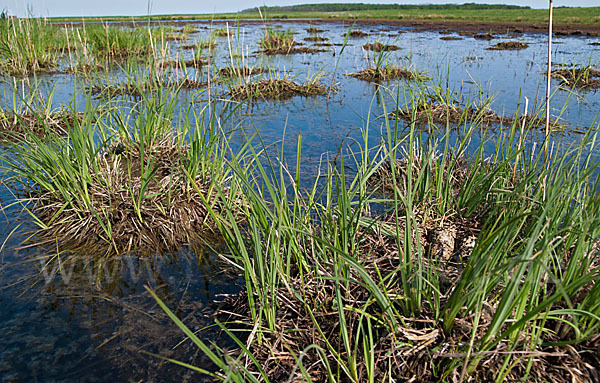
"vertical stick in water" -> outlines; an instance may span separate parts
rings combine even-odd
[[[548,140],[550,120],[550,109],[549,105],[550,91],[551,69],[551,59],[552,37],[552,17],[553,1],[549,0],[549,15],[548,38],[548,59],[546,93],[546,111],[545,134],[546,142],[544,146],[544,154],[546,158],[548,154]]]

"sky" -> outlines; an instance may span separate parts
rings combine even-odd
[[[279,5],[290,5],[304,3],[324,3],[328,2],[345,3],[357,2],[370,3],[438,4],[445,3],[458,3],[469,2],[495,4],[500,3],[507,3],[517,5],[527,5],[533,8],[547,8],[548,0],[467,0],[463,1],[441,0],[411,0],[407,1],[395,0],[360,0],[356,1],[340,0],[225,0],[218,1],[211,0],[0,0],[0,10],[8,10],[11,14],[19,16],[26,16],[30,8],[35,16],[103,16],[124,15],[128,16],[147,15],[150,7],[150,13],[154,15],[163,14],[190,14],[234,12],[247,8],[264,5],[270,6]],[[598,6],[600,2],[596,0],[554,0],[554,6],[580,6],[585,7]]]

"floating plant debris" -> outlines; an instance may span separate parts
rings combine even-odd
[[[284,99],[293,97],[298,95],[307,96],[321,95],[327,92],[325,86],[315,81],[310,83],[300,84],[288,79],[271,79],[269,80],[262,80],[248,83],[235,88],[230,91],[230,95],[232,99],[240,100],[253,98],[268,99]]]
[[[527,48],[529,45],[526,43],[518,41],[504,41],[498,43],[491,47],[485,48],[488,50],[518,50]]]
[[[395,51],[401,49],[397,46],[395,45],[389,45],[378,42],[372,44],[370,43],[365,44],[361,47],[366,50],[370,50],[375,52],[390,51]]]

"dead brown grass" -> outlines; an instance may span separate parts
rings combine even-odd
[[[48,115],[29,113],[25,113],[17,114],[0,112],[0,140],[9,140],[16,135],[21,136],[28,134],[34,134],[41,137],[47,134],[49,130],[60,135],[65,135],[70,127],[78,120],[82,119],[83,113],[72,113],[61,111],[55,112]]]

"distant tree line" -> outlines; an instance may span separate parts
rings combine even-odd
[[[333,12],[377,10],[474,10],[507,9],[530,9],[530,6],[524,6],[497,4],[478,4],[474,3],[456,4],[428,4],[424,5],[404,4],[374,4],[356,3],[352,4],[344,3],[333,3],[329,4],[307,4],[287,6],[264,6],[251,8],[240,11],[243,12],[257,12],[259,9],[263,12]]]

